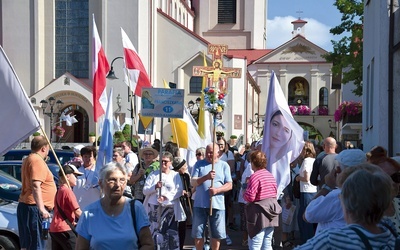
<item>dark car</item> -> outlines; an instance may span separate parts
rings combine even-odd
[[[18,226],[17,219],[17,207],[18,203],[17,202],[0,199],[0,249],[20,249],[19,238]]]
[[[4,161],[15,160],[21,160],[25,157],[29,155],[32,151],[28,149],[15,149],[7,152],[7,153],[3,155],[4,159],[3,158]],[[73,151],[63,150],[54,150],[62,166],[73,158],[74,158],[74,154]],[[48,163],[52,163],[57,164],[57,162],[51,150],[48,155],[49,159],[47,161]]]
[[[20,181],[22,181],[21,176],[21,174],[22,160],[14,160],[12,161],[0,161],[0,170],[10,175]],[[58,175],[59,167],[57,164],[51,163],[47,163],[48,166],[53,175],[54,180],[56,184],[57,186],[58,184],[58,179],[59,179]]]
[[[2,171],[0,171],[0,198],[4,200],[18,201],[21,191],[22,187],[22,183],[18,180],[6,173]]]

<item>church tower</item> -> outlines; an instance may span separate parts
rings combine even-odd
[[[195,32],[208,41],[214,44],[227,44],[230,49],[264,49],[266,42],[266,0],[248,0],[244,1],[236,0],[192,0],[192,6],[197,16],[195,20]]]

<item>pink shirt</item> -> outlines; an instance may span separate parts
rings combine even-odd
[[[248,202],[253,202],[262,200],[268,198],[276,198],[277,194],[277,186],[276,181],[272,174],[268,171],[266,169],[262,169],[255,172],[251,176],[248,183],[246,191],[244,194],[244,199]]]

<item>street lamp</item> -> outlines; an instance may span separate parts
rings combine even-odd
[[[133,102],[135,101],[133,99],[132,101],[132,96],[130,87],[128,85],[128,102],[131,102],[131,109],[128,109],[129,112],[130,110],[130,117],[134,122],[134,115],[135,111],[134,108],[135,106]],[[121,56],[117,57],[112,60],[109,73],[108,73],[106,78],[113,80],[118,79],[119,79],[115,74],[113,67],[113,63],[118,59],[123,59],[123,57],[119,57]],[[121,101],[122,99],[119,94],[117,97],[117,104],[119,108],[119,111],[121,111]],[[130,140],[132,143],[133,137],[133,124],[131,124],[131,129]],[[119,106],[118,104],[119,101]],[[133,96],[134,98],[134,95]]]
[[[57,100],[53,97],[50,97],[47,101],[45,100],[41,100],[40,102],[40,106],[42,109],[44,114],[50,117],[50,141],[52,141],[53,127],[53,118],[61,115],[61,110],[63,103],[61,100]],[[48,106],[50,106],[50,112],[45,112]],[[54,108],[55,104],[58,110],[59,111],[55,112]]]

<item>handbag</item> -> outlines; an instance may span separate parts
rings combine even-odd
[[[294,179],[293,182],[293,196],[298,199],[300,199],[300,181],[298,181],[297,182],[296,177],[300,175],[298,174],[297,174]]]

